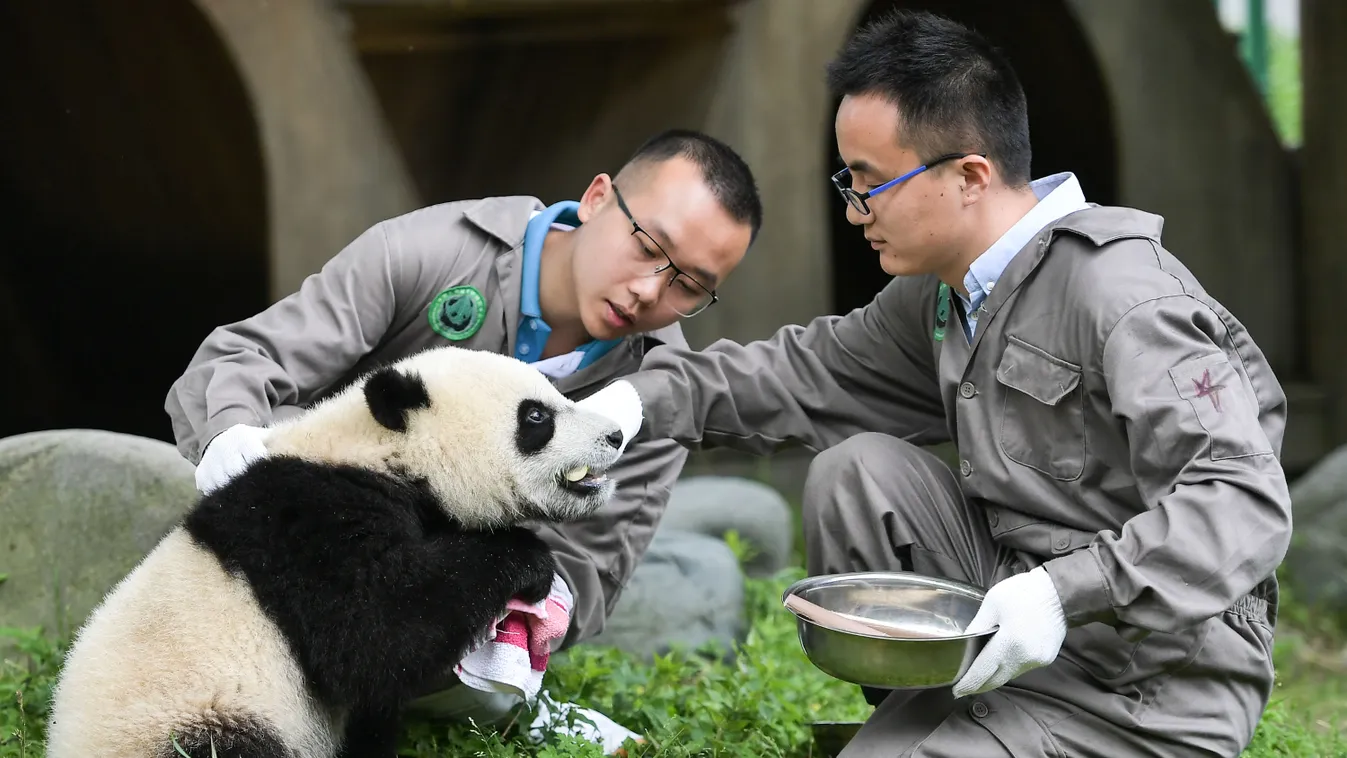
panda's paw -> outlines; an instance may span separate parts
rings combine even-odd
[[[535,580],[520,590],[517,596],[524,602],[533,605],[542,603],[550,594],[553,584],[553,575],[548,575],[545,581],[539,580]]]
[[[557,576],[556,571],[556,562],[549,548],[548,549],[533,553],[519,574],[520,583],[515,596],[529,604],[541,603],[550,593]]]

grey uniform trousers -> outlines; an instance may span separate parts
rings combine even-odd
[[[1181,635],[1153,634],[1140,643],[1128,642],[1105,624],[1090,624],[1069,631],[1062,653],[1053,664],[1030,672],[993,691],[956,701],[948,688],[914,692],[892,691],[882,701],[839,758],[1105,756],[1236,756],[1247,746],[1272,690],[1271,627],[1256,605],[1242,604]],[[859,435],[819,454],[811,465],[804,491],[804,533],[810,575],[872,570],[911,570],[988,587],[1007,576],[1039,565],[1043,559],[994,545],[981,508],[967,502],[952,471],[935,455],[895,438],[874,433]]]

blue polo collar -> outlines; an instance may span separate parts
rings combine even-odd
[[[543,240],[554,222],[578,227],[581,223],[577,213],[580,204],[574,201],[562,201],[549,206],[531,219],[526,228],[523,247],[520,304],[521,317],[516,338],[515,358],[531,364],[538,360],[551,333],[551,327],[542,319],[539,300],[539,283]],[[584,368],[621,343],[620,339],[588,342],[576,348],[585,355],[579,367]]]

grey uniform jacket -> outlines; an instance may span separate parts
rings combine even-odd
[[[743,345],[720,341],[700,352],[656,349],[631,379],[646,405],[645,435],[676,440],[690,447],[725,446],[762,454],[795,443],[818,451],[860,432],[881,432],[921,444],[956,441],[962,488],[971,501],[983,505],[996,543],[1040,558],[1059,590],[1069,626],[1099,621],[1113,626],[1127,639],[1183,632],[1235,605],[1276,613],[1275,569],[1288,547],[1291,524],[1289,494],[1279,459],[1286,413],[1285,397],[1264,356],[1238,321],[1202,289],[1194,276],[1160,244],[1162,218],[1127,208],[1091,207],[1069,215],[1041,232],[1013,259],[983,306],[971,346],[963,333],[960,304],[941,305],[945,291],[934,277],[898,277],[864,308],[780,329],[772,338]]]
[[[545,207],[533,197],[499,197],[434,205],[379,223],[354,240],[292,294],[253,317],[215,329],[200,346],[186,370],[169,391],[166,404],[180,452],[195,464],[211,438],[236,423],[259,425],[288,417],[348,382],[372,364],[390,361],[431,346],[450,343],[430,327],[428,306],[440,291],[461,284],[474,285],[487,302],[486,321],[471,338],[451,344],[513,355],[519,318],[523,236],[531,212]],[[688,452],[671,440],[633,441],[612,473],[619,485],[612,503],[588,520],[562,526],[538,526],[541,536],[552,546],[576,603],[566,646],[598,634],[653,534]],[[587,367],[554,383],[565,394],[577,400],[638,367],[649,345],[687,346],[678,324],[654,332],[632,336]]]

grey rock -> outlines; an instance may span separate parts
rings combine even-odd
[[[696,533],[661,529],[654,537],[644,559],[638,566],[608,620],[603,631],[586,644],[613,646],[646,658],[666,653],[675,646],[690,649],[716,642],[727,655],[734,643],[742,640],[746,630],[744,607],[744,578],[734,554],[723,540]]]
[[[1326,612],[1347,615],[1347,445],[1332,451],[1290,487],[1293,506],[1293,540],[1285,562],[1286,574],[1292,591],[1296,598]]]
[[[792,511],[784,497],[772,487],[750,479],[725,476],[695,476],[680,479],[673,489],[668,507],[660,523],[660,530],[692,532],[718,538],[732,530],[752,546],[755,554],[744,566],[745,574],[754,577],[768,576],[792,564],[795,526]]]
[[[1294,506],[1294,516],[1297,523],[1316,523],[1324,513],[1347,500],[1347,445],[1332,451],[1319,460],[1311,469],[1291,484],[1290,492]]]
[[[71,429],[22,434],[0,439],[0,573],[9,576],[0,586],[0,626],[42,627],[44,633],[66,637],[78,628],[107,591],[141,560],[197,499],[193,467],[172,446],[161,441],[99,430]]]

